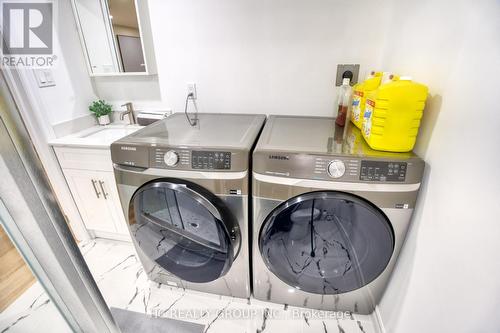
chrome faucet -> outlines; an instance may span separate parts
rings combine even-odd
[[[125,106],[127,110],[120,113],[120,120],[124,120],[124,116],[127,115],[129,115],[129,123],[132,124],[136,124],[136,118],[135,116],[133,107],[132,102],[128,102],[120,106],[124,107]]]

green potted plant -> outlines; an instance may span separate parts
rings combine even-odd
[[[108,104],[103,100],[97,100],[92,103],[89,107],[89,111],[94,114],[98,121],[99,125],[107,125],[111,123],[109,115],[112,113],[112,108],[110,104]]]

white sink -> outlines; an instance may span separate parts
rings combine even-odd
[[[110,127],[106,127],[108,128],[103,128],[91,133],[81,136],[81,138],[87,138],[98,139],[106,141],[115,141],[136,131],[140,128],[137,127],[119,128]]]

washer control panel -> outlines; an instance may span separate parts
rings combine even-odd
[[[176,166],[179,160],[179,156],[177,152],[173,150],[168,150],[164,155],[164,161],[167,166],[171,167]]]
[[[359,179],[365,181],[377,181],[404,182],[406,178],[407,166],[407,162],[395,162],[375,161],[363,160],[361,162],[361,166]]]
[[[343,161],[337,159],[335,160],[334,160],[329,163],[327,171],[331,178],[338,178],[342,177],[345,173],[346,169],[346,167]]]
[[[208,149],[197,147],[194,151],[191,147],[181,146],[161,146],[154,143],[149,146],[140,146],[117,144],[111,145],[114,163],[121,165],[144,168],[165,169],[183,171],[201,171],[208,170],[216,172],[239,172],[248,171],[249,165],[249,151],[246,149],[239,149],[223,148],[220,150],[216,147]]]
[[[222,170],[231,170],[231,152],[217,151],[191,151],[191,165],[192,169]]]
[[[332,178],[336,179],[341,178],[351,179],[355,180],[357,178],[359,170],[359,160],[353,159],[345,159],[326,157],[315,157],[314,162],[313,174],[318,178],[324,178],[321,176],[325,175],[329,177],[327,178]]]
[[[182,149],[173,149],[160,147],[156,147],[150,149],[150,166],[154,168],[167,168],[185,169],[190,167],[190,151]]]

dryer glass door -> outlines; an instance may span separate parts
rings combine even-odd
[[[216,206],[218,198],[193,184],[183,182],[157,181],[148,184],[139,189],[132,198],[129,210],[129,222],[132,236],[140,249],[161,267],[169,272],[186,281],[202,283],[212,281],[224,275],[232,264],[233,256],[233,251],[221,208]]]
[[[350,194],[339,192],[326,191],[308,193],[291,199],[277,207],[267,218],[261,230],[259,244],[262,257],[267,267],[278,277],[292,287],[308,292],[319,294],[337,294],[351,291],[362,287],[372,281],[384,271],[392,255],[394,247],[393,231],[388,220],[384,214],[369,202]]]

